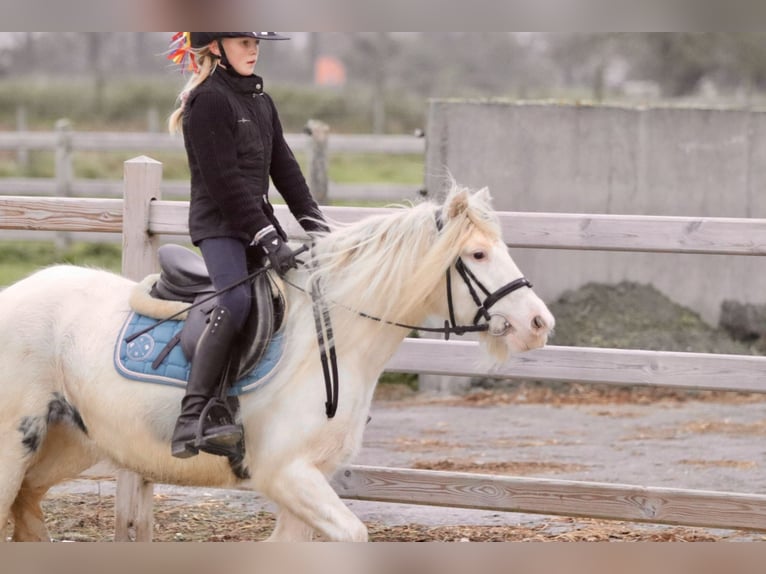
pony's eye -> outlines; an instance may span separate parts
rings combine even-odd
[[[486,258],[486,253],[483,251],[479,250],[472,253],[473,260],[480,261]]]

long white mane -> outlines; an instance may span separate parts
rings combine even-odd
[[[429,297],[444,279],[447,270],[459,255],[469,235],[478,228],[493,240],[501,236],[497,218],[490,206],[488,193],[470,193],[468,189],[453,184],[444,205],[428,200],[414,206],[400,206],[392,212],[368,218],[334,229],[332,233],[318,239],[313,250],[316,266],[309,281],[319,281],[327,302],[369,314],[391,322],[409,322],[422,310]]]

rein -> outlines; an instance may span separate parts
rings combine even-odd
[[[455,269],[462,279],[477,307],[472,325],[458,325],[455,317],[451,273],[451,265],[446,272],[446,280],[449,320],[445,320],[443,327],[425,327],[386,320],[352,308],[338,302],[333,303],[361,317],[390,325],[413,330],[443,334],[446,341],[451,334],[461,336],[469,332],[488,332],[493,336],[504,336],[512,327],[506,318],[499,314],[491,314],[489,309],[504,297],[523,287],[531,288],[532,284],[524,277],[519,278],[504,285],[491,293],[464,263],[459,256],[454,263]],[[284,278],[284,282],[300,292],[310,294],[325,385],[327,400],[325,404],[327,418],[333,418],[337,412],[338,402],[339,380],[337,358],[329,310],[326,300],[322,297],[321,288],[317,280],[313,285],[310,293],[304,288]],[[479,297],[476,287],[485,295],[484,301]],[[441,228],[440,221],[437,216],[437,227]],[[485,323],[479,323],[483,318]]]
[[[502,286],[494,292],[490,292],[463,263],[462,259],[458,258],[454,265],[456,270],[461,276],[478,308],[472,325],[458,325],[455,317],[452,290],[452,284],[450,268],[446,273],[449,316],[449,320],[445,320],[443,327],[429,327],[390,321],[352,308],[337,302],[332,302],[336,305],[361,317],[390,325],[413,330],[443,334],[448,341],[451,334],[461,336],[470,332],[488,332],[494,336],[504,336],[510,328],[510,324],[499,315],[488,313],[491,307],[507,295],[523,287],[532,288],[532,284],[524,276]],[[315,317],[319,311],[324,315],[328,314],[326,304],[317,289],[312,289],[311,296],[315,306]],[[492,317],[501,317],[504,322],[501,330],[491,328]],[[283,278],[284,282],[297,290],[308,294],[306,289]],[[482,301],[474,288],[474,284],[485,294],[486,298]],[[478,324],[483,317],[487,322]],[[317,305],[321,306],[321,311],[316,310]],[[326,321],[329,322],[329,314]]]
[[[257,276],[270,270],[271,266],[268,260],[265,264],[243,278],[232,283],[212,293],[208,296],[198,300],[170,316],[160,320],[125,339],[129,343],[159,326],[177,318],[181,315],[214,299],[220,295],[233,289],[247,282],[252,282]],[[304,245],[293,252],[294,257],[309,250],[308,246]]]
[[[327,399],[325,405],[326,416],[331,419],[337,412],[338,402],[339,380],[337,358],[329,309],[325,300],[322,296],[319,281],[315,281],[311,288],[312,307],[323,374]],[[305,290],[300,288],[283,277],[283,281],[305,293]]]
[[[183,314],[216,298],[221,294],[229,291],[240,285],[253,280],[259,275],[269,270],[270,266],[260,268],[241,279],[217,291],[211,293],[209,296],[203,297],[172,315],[160,320],[142,330],[135,333],[125,339],[126,342],[129,343],[159,326],[168,322],[176,319]]]
[[[489,313],[489,309],[504,297],[521,288],[525,287],[532,288],[532,284],[525,277],[521,277],[502,286],[491,293],[464,263],[459,256],[453,265],[461,277],[477,307],[477,311],[472,325],[458,325],[455,318],[452,289],[451,267],[446,270],[446,279],[449,319],[444,321],[443,327],[429,327],[413,325],[386,320],[349,307],[338,302],[333,303],[362,317],[390,325],[420,331],[443,334],[446,341],[452,333],[458,336],[471,332],[488,332],[493,336],[505,336],[512,326],[502,315]],[[439,210],[434,213],[436,226],[439,231],[444,227]],[[318,312],[316,308],[321,294],[312,290],[311,295],[315,305],[315,317]],[[325,303],[321,302],[322,309],[321,313],[325,316],[329,325],[329,316]],[[304,288],[285,280],[289,285],[298,290],[307,293]],[[503,322],[493,327],[492,322],[495,316]],[[486,296],[483,302],[476,291],[475,286]],[[486,323],[478,324],[483,317]]]

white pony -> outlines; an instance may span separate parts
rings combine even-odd
[[[258,391],[240,397],[246,448],[245,463],[251,478],[242,481],[235,476],[226,458],[204,454],[184,460],[171,457],[170,439],[183,392],[180,388],[133,382],[119,376],[113,363],[113,345],[130,311],[128,300],[136,283],[107,271],[57,265],[40,271],[0,292],[0,485],[0,530],[13,518],[13,540],[50,540],[39,504],[51,486],[72,478],[103,458],[159,483],[229,487],[239,484],[263,493],[278,506],[277,524],[269,540],[309,541],[316,531],[333,541],[366,541],[368,530],[340,499],[327,480],[340,465],[348,463],[359,449],[376,382],[385,365],[410,330],[389,322],[419,325],[430,316],[449,318],[447,286],[450,277],[455,323],[472,325],[478,309],[470,290],[479,284],[500,295],[491,310],[492,330],[479,335],[494,359],[545,345],[555,319],[526,283],[503,291],[503,287],[523,279],[504,245],[487,189],[475,192],[454,185],[443,206],[428,202],[361,220],[318,239],[311,254],[317,266],[313,273],[292,271],[289,282],[302,285],[319,280],[332,317],[339,368],[339,405],[335,418],[325,416],[325,389],[310,297],[304,291],[287,286],[288,317],[285,328],[285,356],[274,379]],[[460,259],[476,281],[470,289],[455,267]]]

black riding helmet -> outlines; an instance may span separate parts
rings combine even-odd
[[[288,36],[281,35],[276,32],[190,32],[191,47],[197,49],[201,48],[209,44],[215,40],[226,37],[245,37],[254,38],[260,40],[288,40]]]
[[[290,37],[280,35],[275,32],[190,32],[190,40],[192,49],[196,49],[204,47],[213,41],[217,41],[220,53],[220,60],[229,74],[235,76],[240,76],[230,65],[222,42],[222,38],[231,37],[237,37],[254,38],[257,40],[286,40]]]

